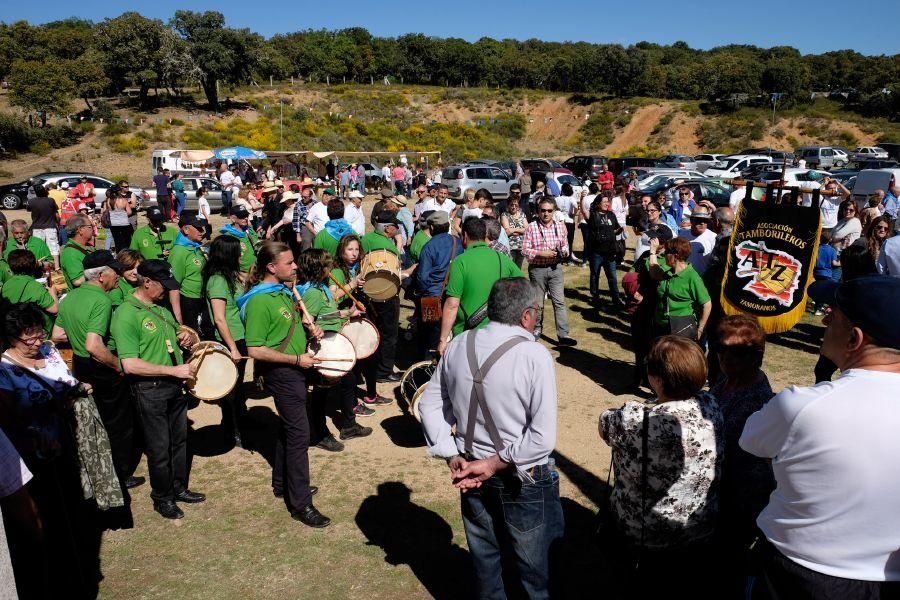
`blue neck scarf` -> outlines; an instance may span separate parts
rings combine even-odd
[[[247,236],[247,232],[236,227],[230,223],[223,226],[220,230],[220,234],[230,234],[236,236],[234,237],[243,238]]]
[[[334,239],[341,240],[346,235],[355,233],[351,226],[347,222],[344,218],[331,220],[325,223],[324,228]]]
[[[281,283],[259,283],[244,294],[237,298],[236,302],[240,312],[240,316],[242,321],[246,320],[245,312],[248,301],[254,296],[260,294],[278,291],[283,291],[293,302],[293,295],[290,289],[285,285]]]
[[[331,292],[328,286],[323,283],[316,284],[309,282],[301,284],[297,283],[295,286],[301,297],[309,290],[313,288],[317,288],[322,290],[326,296],[329,302],[333,302],[333,297]]]
[[[193,250],[197,250],[201,247],[200,243],[189,240],[183,233],[179,232],[174,243],[175,245],[187,247]]]

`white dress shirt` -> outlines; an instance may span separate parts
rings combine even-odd
[[[451,215],[457,205],[453,200],[448,197],[442,204],[437,198],[431,198],[426,201],[426,205],[423,211],[434,210],[441,210]]]
[[[483,381],[485,398],[504,445],[498,456],[505,462],[512,463],[521,472],[546,462],[555,445],[557,424],[557,393],[554,362],[548,350],[522,327],[490,322],[477,335],[475,346],[478,363],[482,365],[491,353],[510,338],[518,336],[526,340],[509,350],[491,369]],[[430,456],[448,458],[464,453],[470,398],[473,382],[467,359],[466,339],[474,332],[467,331],[452,340],[419,402],[419,410]],[[472,453],[480,460],[497,454],[485,425],[483,412],[478,409]],[[454,425],[458,434],[451,434]]]
[[[323,229],[326,222],[330,220],[327,214],[327,207],[322,201],[316,201],[310,208],[307,216],[307,220],[312,226],[316,234]]]

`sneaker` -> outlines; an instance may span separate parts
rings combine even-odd
[[[347,440],[360,437],[365,437],[371,434],[373,430],[369,427],[364,427],[354,423],[354,424],[346,428],[340,430],[340,440]]]
[[[558,341],[558,346],[567,347],[573,347],[577,345],[577,341],[572,338],[568,337],[560,337]]]
[[[363,404],[357,404],[353,409],[354,415],[358,417],[367,417],[371,416],[375,414],[375,410],[369,408]]]
[[[380,395],[376,395],[375,397],[364,397],[363,400],[364,404],[368,406],[386,405],[391,404],[393,400]]]
[[[339,452],[344,450],[344,445],[336,440],[334,436],[329,434],[329,435],[325,437],[316,444],[316,447],[331,452]]]

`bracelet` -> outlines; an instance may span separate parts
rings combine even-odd
[[[300,366],[300,356],[298,355],[296,355],[295,360],[295,366]]]

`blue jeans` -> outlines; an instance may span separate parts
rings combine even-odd
[[[616,267],[615,256],[608,256],[601,254],[589,253],[589,283],[590,293],[593,298],[599,297],[599,278],[601,267],[605,273],[613,303],[619,304],[623,303],[619,290],[616,274]]]
[[[533,476],[535,484],[520,483],[512,472],[490,478],[481,487],[461,494],[461,509],[467,541],[474,565],[479,599],[506,599],[506,594],[503,583],[501,559],[502,549],[509,548],[514,555],[523,587],[530,599],[550,598],[551,592],[551,565],[558,554],[564,531],[564,521],[559,494],[559,480],[556,471],[551,472],[546,464],[534,468]]]
[[[232,192],[230,191],[223,190],[221,194],[222,202],[222,215],[229,215],[232,203]]]
[[[176,203],[175,210],[176,214],[180,217],[186,203],[186,194],[182,192],[176,192],[175,195]]]

